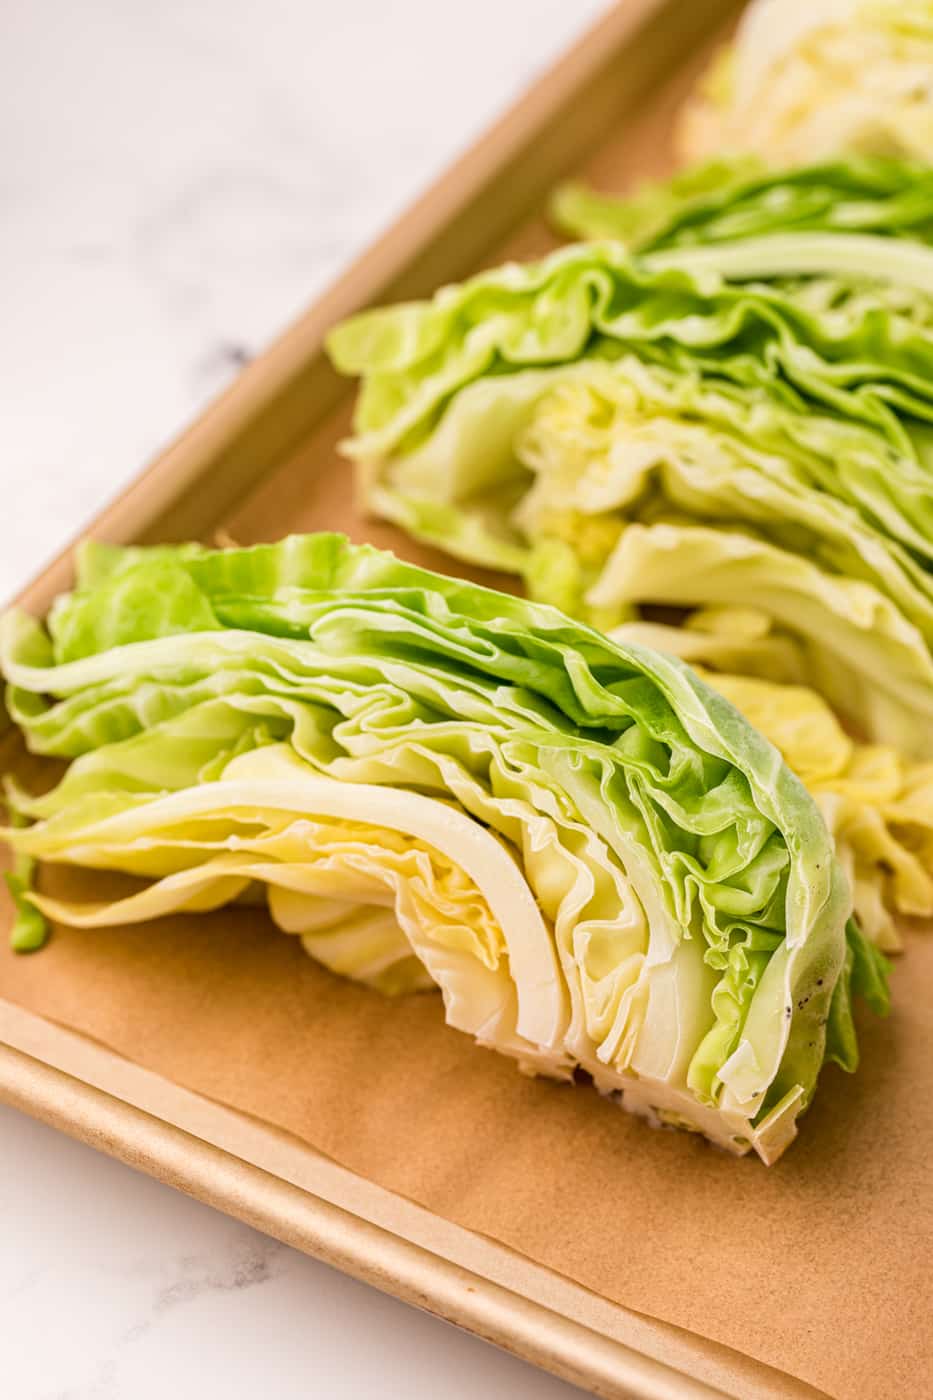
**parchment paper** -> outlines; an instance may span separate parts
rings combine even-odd
[[[895,1011],[887,1022],[861,1017],[862,1068],[853,1078],[828,1068],[798,1141],[776,1167],[727,1157],[687,1134],[651,1131],[585,1086],[568,1087],[522,1077],[513,1065],[444,1026],[440,998],[427,994],[391,1001],[328,974],[256,910],[237,908],[209,916],[179,917],[120,931],[59,931],[43,952],[21,957],[0,949],[0,996],[84,1033],[179,1083],[290,1131],[357,1172],[460,1224],[487,1234],[619,1303],[725,1343],[847,1400],[933,1395],[933,936],[915,935],[894,973]],[[47,871],[46,884],[81,897],[101,897],[102,877]]]

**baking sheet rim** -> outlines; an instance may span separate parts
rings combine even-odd
[[[488,1278],[397,1232],[354,1213],[352,1209],[294,1184],[238,1154],[51,1064],[36,1047],[36,1037],[60,1036],[110,1056],[106,1048],[0,999],[0,1101],[221,1211],[403,1301],[435,1315],[600,1396],[638,1400],[720,1400],[729,1393]],[[250,1123],[248,1117],[218,1104],[220,1111]]]

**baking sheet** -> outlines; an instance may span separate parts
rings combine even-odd
[[[754,1161],[735,1162],[684,1136],[652,1133],[588,1091],[532,1082],[444,1027],[437,999],[424,997],[393,1004],[330,977],[248,910],[206,919],[164,921],[148,931],[60,934],[47,952],[29,960],[0,955],[0,990],[7,1017],[40,1014],[39,1058],[50,1059],[68,1024],[146,1068],[162,1086],[187,1085],[209,1117],[209,1098],[245,1110],[267,1152],[282,1139],[271,1123],[357,1174],[349,1179],[425,1205],[443,1258],[447,1230],[468,1228],[525,1256],[522,1293],[535,1267],[545,1266],[591,1290],[603,1334],[627,1305],[738,1349],[730,1354],[683,1342],[699,1375],[715,1361],[721,1387],[736,1396],[757,1396],[762,1373],[737,1357],[743,1351],[841,1398],[919,1394],[917,1377],[929,1374],[933,1189],[929,1093],[933,942],[916,939],[896,978],[892,1021],[862,1024],[865,1069],[852,1081],[831,1069],[798,1146],[770,1173]],[[664,168],[671,116],[704,55],[692,40],[727,4],[628,0],[346,278],[99,522],[96,533],[119,540],[209,536],[220,525],[245,543],[296,528],[337,527],[441,567],[447,562],[354,515],[335,443],[347,427],[349,401],[319,357],[321,332],[361,302],[418,293],[481,262],[541,251],[551,240],[541,219],[523,214],[569,161],[606,185]],[[268,1182],[247,1175],[220,1205],[255,1210]],[[27,591],[38,610],[69,577],[65,560]],[[607,1390],[595,1366],[573,1374],[611,1394],[662,1394],[649,1381]],[[423,1296],[450,1317],[437,1269]],[[135,1067],[109,1056],[104,1081],[111,1088]],[[648,1332],[669,1361],[685,1355],[646,1321]],[[515,1348],[558,1370],[556,1359],[526,1341]],[[145,1165],[177,1180],[164,1157],[154,1147]],[[767,1394],[800,1394],[799,1386],[771,1378]],[[162,1112],[176,1124],[179,1104],[169,1091]],[[122,1141],[149,1131],[127,1117]],[[171,1156],[194,1171],[195,1147]],[[676,56],[679,67],[662,83],[656,76]],[[581,161],[598,130],[610,134]],[[47,1084],[46,1105],[64,1089]],[[196,1114],[197,1136],[212,1140]]]
[[[13,1048],[0,1056],[0,1090],[6,1101],[262,1230],[408,1302],[440,1314],[602,1396],[664,1400],[709,1400],[727,1395],[749,1400],[813,1400],[824,1393],[802,1386],[740,1354],[611,1303],[489,1239],[447,1221],[345,1169],[293,1137],[193,1093],[114,1054],[95,1042],[6,1003],[0,1003],[0,1039]]]

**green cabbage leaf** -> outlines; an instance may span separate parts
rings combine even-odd
[[[333,329],[327,345],[336,368],[363,379],[354,421],[353,456],[371,461],[418,446],[436,426],[455,395],[474,382],[531,368],[569,364],[585,357],[613,360],[629,350],[666,367],[714,374],[736,385],[769,389],[788,403],[813,401],[851,419],[875,425],[899,448],[910,452],[912,439],[900,416],[909,415],[923,425],[933,421],[933,249],[873,235],[817,233],[775,235],[723,244],[661,251],[635,259],[616,243],[580,244],[561,249],[536,264],[508,264],[437,292],[432,300],[364,311]]]
[[[813,232],[880,235],[915,240],[928,245],[933,239],[933,168],[926,162],[876,156],[854,156],[775,171],[755,156],[721,157],[681,172],[666,181],[647,183],[626,196],[605,194],[579,183],[563,185],[554,195],[550,212],[557,227],[571,238],[589,240],[616,239],[635,251],[653,251],[788,233]]]

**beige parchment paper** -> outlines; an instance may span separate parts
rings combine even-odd
[[[776,1167],[729,1157],[687,1134],[650,1130],[587,1087],[525,1079],[512,1064],[445,1027],[440,997],[425,994],[392,1001],[326,973],[257,909],[235,908],[209,916],[177,917],[122,930],[58,931],[43,952],[21,957],[0,946],[0,997],[93,1037],[124,1056],[189,1088],[289,1131],[347,1167],[445,1217],[501,1241],[609,1299],[721,1342],[846,1400],[892,1400],[933,1394],[933,935],[915,934],[894,972],[894,1012],[886,1022],[861,1017],[862,1067],[854,1077],[829,1068],[798,1140]],[[100,897],[107,876],[47,870],[44,884],[83,898]]]

